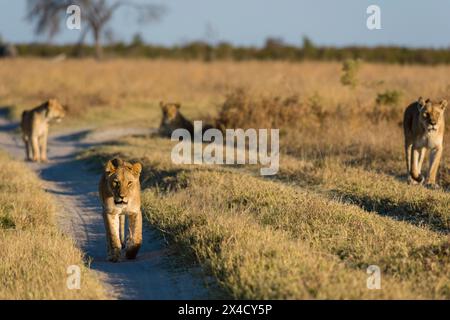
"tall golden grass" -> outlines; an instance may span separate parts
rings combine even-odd
[[[33,106],[50,97],[57,96],[78,118],[87,115],[85,111],[105,107],[112,118],[115,111],[120,110],[120,117],[132,119],[122,108],[132,110],[136,107],[147,107],[141,110],[146,115],[152,115],[157,109],[156,103],[161,100],[182,102],[189,116],[197,116],[199,112],[216,112],[218,106],[222,104],[226,95],[236,88],[245,88],[250,94],[287,97],[296,95],[305,102],[315,95],[319,95],[326,109],[340,107],[346,112],[354,111],[359,112],[369,110],[374,106],[377,93],[387,90],[401,90],[403,105],[421,96],[447,98],[450,85],[448,78],[450,66],[411,66],[363,64],[358,75],[360,85],[355,90],[342,86],[340,79],[342,66],[338,63],[326,63],[308,62],[300,63],[278,62],[223,62],[205,63],[194,61],[187,62],[164,60],[111,60],[98,63],[94,60],[70,60],[58,62],[40,59],[0,60],[0,102],[4,105],[16,105],[19,109]],[[158,122],[156,117],[148,120]]]
[[[352,160],[367,164],[382,159],[389,162],[389,166],[379,165],[378,169],[399,172],[404,169],[396,159],[402,157],[402,131],[399,125],[403,108],[420,96],[436,99],[450,98],[449,66],[409,66],[373,64],[363,63],[357,76],[359,85],[354,89],[341,85],[341,64],[310,62],[299,63],[279,62],[217,62],[211,63],[158,60],[112,60],[99,63],[91,59],[56,62],[40,59],[0,60],[0,106],[11,107],[13,117],[17,119],[23,109],[33,107],[50,97],[56,97],[69,108],[70,114],[62,127],[77,126],[127,125],[157,127],[160,120],[159,100],[182,102],[182,112],[192,119],[217,117],[229,97],[247,102],[247,108],[257,108],[253,111],[244,108],[242,102],[238,116],[245,120],[261,121],[264,126],[271,118],[264,118],[274,104],[275,98],[285,101],[292,97],[296,97],[296,103],[290,102],[292,113],[299,112],[297,116],[284,113],[291,123],[280,124],[281,132],[287,134],[282,140],[284,150],[289,153],[322,155],[332,153],[351,154]],[[397,91],[401,94],[397,106],[377,106],[378,95],[387,91]],[[449,186],[450,174],[448,169],[449,148],[445,148],[440,176],[442,185]],[[241,88],[245,94],[240,97],[236,95],[236,88]],[[373,122],[374,117],[382,120]],[[261,107],[264,100],[266,107]]]
[[[23,164],[12,160],[1,151],[0,156],[0,242],[1,246],[0,255],[0,299],[104,299],[108,297],[97,275],[92,272],[85,265],[82,253],[75,246],[72,240],[63,235],[57,228],[55,220],[55,208],[52,198],[44,192],[41,183],[34,173]],[[80,289],[69,289],[67,285],[68,275],[67,270],[70,265],[76,265],[80,267],[81,273]]]

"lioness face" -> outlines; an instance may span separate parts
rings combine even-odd
[[[180,104],[176,103],[165,103],[161,102],[160,105],[162,112],[163,115],[162,122],[163,125],[167,125],[169,124],[176,119],[180,108]]]
[[[65,111],[62,105],[55,99],[51,99],[47,102],[48,104],[48,113],[47,115],[50,121],[60,122],[65,116]]]
[[[443,119],[444,115],[444,111],[447,105],[447,101],[443,100],[438,103],[434,103],[428,99],[424,102],[418,102],[421,104],[420,113],[420,124],[426,131],[430,133],[434,132],[438,130],[441,123],[441,119]]]
[[[113,195],[115,205],[120,206],[128,204],[129,200],[133,193],[139,185],[139,178],[142,168],[141,163],[136,163],[132,164],[128,162],[123,161],[120,159],[113,159],[108,162],[105,168],[105,171],[107,175],[107,183],[109,189]]]

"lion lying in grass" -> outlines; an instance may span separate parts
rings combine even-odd
[[[194,126],[193,122],[189,120],[180,112],[181,104],[179,103],[165,103],[161,101],[160,105],[162,113],[162,120],[158,131],[159,135],[165,137],[170,138],[173,132],[177,129],[186,129],[190,133],[191,137],[194,137]],[[207,124],[202,127],[202,135],[206,130],[214,128],[212,125]]]

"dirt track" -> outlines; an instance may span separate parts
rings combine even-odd
[[[48,145],[50,162],[46,164],[40,164],[30,163],[30,167],[36,171],[44,181],[45,188],[56,198],[58,207],[58,222],[62,230],[74,239],[76,243],[92,261],[91,268],[99,272],[112,296],[121,299],[204,299],[212,296],[198,267],[186,266],[163,240],[159,232],[148,226],[144,227],[144,243],[139,253],[137,260],[130,261],[124,260],[118,263],[113,263],[106,261],[106,247],[103,222],[97,192],[98,174],[86,167],[85,163],[75,159],[75,155],[84,148],[108,141],[118,137],[129,134],[143,133],[143,130],[120,130],[116,129],[92,132],[85,131],[66,132],[51,136]],[[0,147],[8,152],[16,159],[24,160],[23,142],[15,130],[17,126],[0,117]]]

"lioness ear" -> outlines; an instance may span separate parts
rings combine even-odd
[[[418,106],[419,113],[420,111],[421,113],[424,109],[428,100],[426,102],[425,99],[423,97],[419,97],[418,102],[417,100]]]
[[[47,100],[40,105],[40,106],[44,107],[48,107],[50,104],[50,100]]]
[[[105,167],[105,172],[109,174],[114,173],[121,164],[123,164],[123,162],[122,160],[118,158],[114,158],[114,159],[108,161],[108,162]]]
[[[181,107],[181,104],[179,103],[175,103],[175,107],[178,109],[182,108]]]
[[[141,173],[142,169],[142,165],[138,162],[132,165],[132,170],[135,175],[139,175]]]
[[[445,110],[448,104],[447,99],[446,101],[445,99],[441,101],[440,104],[442,110]]]
[[[420,96],[417,101],[421,106],[424,106],[426,102],[425,101],[423,97],[421,96]]]

